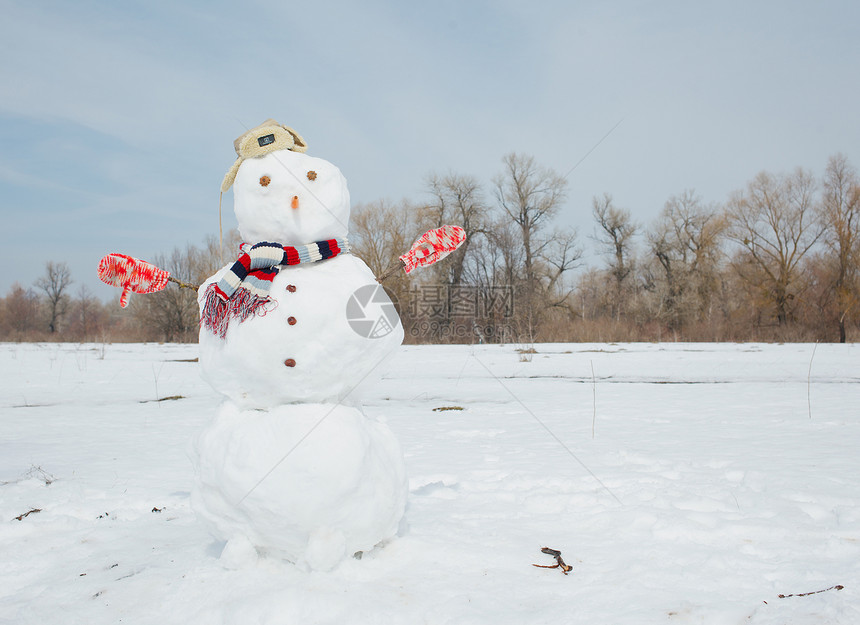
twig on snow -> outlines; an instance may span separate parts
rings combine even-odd
[[[31,514],[33,514],[41,512],[41,509],[38,509],[34,508],[25,513],[22,514],[16,517],[15,518],[14,520],[22,521],[25,518]]]
[[[572,566],[566,564],[561,557],[561,551],[547,547],[543,547],[540,552],[553,556],[555,558],[557,563],[554,565],[545,565],[533,564],[534,567],[543,568],[560,568],[564,575],[567,575],[572,570]]]
[[[56,479],[54,476],[44,470],[39,466],[39,467],[32,465],[30,469],[25,475],[29,478],[34,478],[44,482],[46,486],[50,486]]]
[[[810,592],[794,594],[784,595],[782,594],[778,595],[778,598],[801,597],[808,596],[825,592],[832,590],[841,590],[845,587],[842,585],[836,585],[824,589]]]

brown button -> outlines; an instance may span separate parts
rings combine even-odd
[[[296,292],[296,287],[293,285],[291,284],[287,286],[286,289],[288,292],[292,293]]]
[[[287,318],[287,323],[290,325],[294,325],[297,323],[297,319],[295,317],[291,316]]]
[[[288,367],[294,367],[296,366],[296,362],[293,358],[289,358],[284,361],[284,365]]]

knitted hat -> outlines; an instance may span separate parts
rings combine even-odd
[[[284,149],[304,153],[307,149],[307,144],[301,136],[291,128],[283,125],[272,119],[268,119],[260,125],[246,132],[234,141],[234,147],[238,158],[225,176],[221,186],[221,191],[226,192],[232,185],[240,165],[244,159],[261,156],[275,151]]]

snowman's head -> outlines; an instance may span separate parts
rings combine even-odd
[[[239,232],[245,241],[254,243],[264,241],[276,242],[288,245],[298,245],[347,235],[350,207],[349,195],[345,178],[337,167],[325,160],[289,150],[277,150],[262,156],[244,159],[238,169],[233,186],[234,192],[234,209],[238,222]]]

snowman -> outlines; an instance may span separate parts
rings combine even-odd
[[[198,288],[201,317],[199,358],[204,378],[225,398],[214,419],[192,445],[197,477],[191,505],[216,538],[226,542],[222,556],[232,562],[264,556],[284,559],[311,570],[330,570],[345,558],[370,550],[396,535],[405,509],[407,483],[402,453],[388,426],[363,414],[359,401],[362,388],[380,375],[383,364],[402,343],[403,331],[393,304],[366,265],[350,253],[347,237],[350,206],[346,181],[337,166],[306,154],[306,142],[292,129],[270,119],[235,140],[238,159],[225,177],[221,191],[233,188],[235,213],[243,243],[238,261],[221,269]]]

